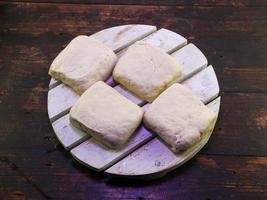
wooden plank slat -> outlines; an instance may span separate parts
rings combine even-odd
[[[91,138],[88,140],[82,143],[78,146],[74,148],[70,151],[72,155],[76,160],[84,165],[97,171],[102,171],[109,167],[110,166],[115,163],[126,155],[127,155],[135,149],[137,148],[151,139],[152,139],[153,135],[154,134],[150,133],[143,125],[138,128],[138,129],[134,135],[130,139],[129,143],[123,148],[119,150],[111,150],[104,146],[93,138]]]
[[[75,102],[79,97],[80,96],[71,89],[71,88],[64,84],[60,84],[49,90],[48,95],[48,114],[51,122],[52,122],[69,112],[70,109]],[[112,77],[109,77],[105,82],[109,85],[113,87],[115,84],[115,82]]]
[[[104,5],[108,3],[108,5],[115,5],[134,6],[138,5],[155,6],[169,6],[192,7],[190,6],[197,7],[209,7],[213,8],[220,7],[234,7],[238,8],[249,7],[258,7],[262,6],[263,7],[267,6],[267,2],[263,0],[244,0],[234,1],[218,0],[216,1],[202,0],[191,1],[181,0],[180,1],[174,0],[157,1],[153,0],[127,0],[129,1],[121,0],[108,0],[110,1],[104,0],[49,0],[49,4],[50,3],[58,3],[79,4],[97,4]],[[47,3],[48,1],[46,0],[32,0],[29,2],[41,3],[39,2]],[[17,2],[17,0],[7,0],[5,1],[12,2]],[[20,0],[20,2],[27,2],[30,0]]]
[[[49,83],[49,90],[55,87],[60,84],[61,84],[61,82],[57,80],[52,77]]]
[[[138,105],[143,105],[145,102],[137,96],[128,90],[123,86],[119,84],[120,85],[117,85],[113,88],[128,99],[132,101],[134,103]]]
[[[169,171],[180,166],[193,157],[207,142],[212,132],[206,134],[198,144],[183,152],[178,154],[174,154],[161,140],[156,137],[149,142],[130,154],[125,158],[114,165],[104,172],[110,175],[117,175],[115,176],[125,175],[130,177],[141,178],[153,178],[165,175]],[[211,108],[218,115],[220,104],[220,97],[209,104],[207,106]]]
[[[134,137],[130,139],[129,143],[123,148],[117,151],[111,150],[105,147],[98,142],[93,138],[91,138],[71,150],[71,153],[77,161],[89,167],[98,171],[102,171],[116,162],[120,159],[136,149],[149,140],[155,135],[146,129],[142,123],[140,130],[139,128],[135,133]],[[213,90],[209,90],[205,92],[202,90],[206,90],[206,87],[198,87],[196,84],[193,90],[198,96],[202,100],[206,100],[206,97],[210,98],[218,95],[218,91]],[[219,100],[218,100],[208,105],[218,110]],[[194,75],[190,82],[195,82],[194,77],[196,76],[196,80],[199,81],[199,86],[203,80],[199,79],[198,74]],[[209,70],[205,70],[205,74],[212,76],[214,71]],[[210,79],[213,82],[207,82],[210,84],[217,84],[217,81]],[[147,104],[143,107],[146,109],[148,108],[149,104]],[[202,91],[197,94],[197,91]],[[200,96],[204,94],[204,97]]]
[[[112,87],[113,87],[117,84],[115,80],[114,80],[112,76],[110,76],[105,82]]]
[[[209,38],[214,36],[221,38],[227,36],[237,36],[237,38],[245,36],[249,38],[255,37],[259,40],[265,38],[267,24],[266,19],[266,7],[258,7],[256,13],[253,7],[241,7],[237,13],[235,7],[228,8],[226,13],[224,7],[205,7],[171,6],[145,6],[97,5],[89,5],[51,4],[47,3],[43,4],[32,4],[14,3],[4,7],[6,18],[2,18],[4,30],[9,33],[29,34],[34,35],[67,33],[72,35],[92,33],[96,30],[101,30],[105,26],[114,26],[118,24],[135,23],[139,20],[146,24],[158,24],[167,27],[172,27],[175,32],[183,33],[197,38]],[[24,21],[14,21],[14,19],[19,19],[23,17]],[[31,15],[28,14],[29,6],[31,9]]]
[[[158,29],[154,26],[148,25],[135,24],[137,25],[132,24],[128,25],[125,25],[113,27],[106,29],[105,29],[94,34],[91,36],[101,41],[115,52],[117,52],[132,44],[138,40],[139,40],[149,35],[157,30]]]
[[[142,41],[146,42],[149,44],[151,44],[161,49],[165,52],[169,54],[181,48],[187,44],[187,39],[180,35],[172,31],[162,28],[148,36],[142,39]],[[117,54],[119,58],[126,52],[127,48],[126,48],[122,50]]]
[[[184,81],[183,84],[184,85],[190,89],[195,95],[200,97],[201,100],[205,103],[207,103],[217,97],[219,93],[219,86],[218,81],[216,75],[212,66],[210,64],[210,66],[203,70],[198,73],[192,77]],[[197,89],[195,88],[203,88],[201,89],[195,90]]]
[[[164,51],[169,54],[179,49],[187,44],[187,39],[180,35],[172,31],[163,28],[159,30],[144,38],[143,41],[158,47],[159,48],[160,48]]]
[[[194,74],[199,71],[206,67],[208,64],[207,58],[205,56],[198,47],[197,47],[193,44],[191,43],[173,53],[172,55],[179,64],[180,64],[181,68],[182,74],[178,81],[180,81],[180,82],[186,79]]]
[[[57,86],[49,91],[48,94],[49,98],[48,100],[51,100],[56,105],[50,105],[50,102],[48,101],[48,108],[49,112],[48,112],[50,120],[53,121],[59,117],[60,116],[62,116],[62,112],[66,113],[77,99],[79,96],[73,92],[69,87]],[[171,39],[168,39],[168,44],[167,44],[163,46],[165,50],[172,51],[172,50],[182,46],[187,43],[186,39],[184,39],[178,34],[176,34],[176,38],[174,32],[166,30],[162,31],[158,31],[153,34],[147,42],[148,43],[152,45],[157,45],[159,44],[158,40],[164,41],[165,39],[168,35],[169,34]],[[108,84],[112,86],[116,85],[113,79],[114,78],[110,78],[105,82]],[[73,94],[71,98],[69,98],[66,104],[65,101],[71,93],[72,94]],[[56,93],[59,95],[55,95],[55,89],[57,90]],[[65,91],[67,90],[71,90],[72,91]],[[137,98],[138,102],[139,98]],[[127,93],[127,91],[124,92]],[[65,94],[69,95],[67,96]],[[59,105],[61,106],[56,106]]]
[[[68,113],[69,110],[74,103],[79,97],[79,95],[72,90],[67,86],[64,84],[61,84],[48,91],[48,115],[49,117],[51,122],[52,122],[67,113]]]
[[[57,137],[60,142],[66,149],[70,149],[76,145],[88,139],[91,136],[86,133],[72,126],[69,119],[69,114],[67,114],[65,115],[54,122],[52,124],[53,129],[56,134]]]

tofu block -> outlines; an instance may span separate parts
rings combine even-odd
[[[61,81],[72,88],[75,92],[81,95],[82,93],[97,81],[103,81],[107,79],[111,74],[116,62],[117,58],[116,54],[109,48],[99,41],[90,37],[81,35],[73,39],[58,55],[54,60],[51,65],[49,71],[49,75],[56,79]]]
[[[202,136],[212,130],[216,121],[216,114],[203,104],[197,97],[192,94],[190,90],[181,84],[175,83],[162,93],[151,105],[147,110],[144,115],[144,124],[162,138],[165,142],[171,146],[172,151],[176,153],[180,151],[185,150],[200,141]]]
[[[163,91],[180,77],[181,73],[180,67],[178,63],[171,56],[167,54],[157,47],[151,45],[141,41],[137,42],[128,48],[124,55],[120,58],[115,67],[113,73],[113,78],[127,89],[135,94],[142,99],[146,101],[151,102]]]
[[[119,148],[125,145],[130,137],[134,132],[141,122],[144,113],[143,109],[138,106],[120,94],[101,80],[93,85],[87,90],[81,96],[70,110],[70,121],[73,126],[82,130],[88,133],[97,140],[101,143],[113,149]]]

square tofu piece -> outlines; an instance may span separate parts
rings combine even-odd
[[[87,36],[77,36],[67,45],[65,49],[60,52],[51,65],[49,70],[49,74],[56,79],[61,81],[72,88],[76,92],[81,95],[82,93],[97,81],[103,81],[107,79],[111,74],[115,64],[117,57],[115,53],[101,42],[95,39],[91,38]]]
[[[145,101],[151,102],[163,91],[180,77],[181,73],[179,64],[170,56],[157,47],[155,47],[144,42],[140,41],[130,46],[123,56],[119,60],[116,65],[113,72],[113,78],[129,90]]]
[[[120,94],[114,89],[103,82],[99,81],[93,85],[87,90],[83,94],[77,101],[71,109],[70,112],[70,121],[72,125],[88,133],[97,140],[101,143],[111,148],[116,149],[121,147],[126,143],[129,138],[134,132],[141,122],[144,113],[143,109],[138,106]]]
[[[185,150],[200,141],[202,135],[211,131],[215,125],[216,117],[215,113],[207,107],[183,85],[176,83],[163,92],[151,105],[145,113],[144,116],[144,122],[147,127],[152,130],[157,134],[168,144],[169,144],[174,152]]]

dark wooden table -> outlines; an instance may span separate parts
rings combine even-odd
[[[100,0],[69,3],[67,0],[57,0],[49,2],[35,2],[0,2],[0,199],[141,199],[267,199],[267,7],[267,1],[255,0],[232,1],[220,0],[215,2],[206,0],[176,2],[175,0],[158,1],[147,0],[109,1],[110,5]],[[107,27],[130,23],[149,24],[170,29],[186,37],[203,51],[216,71],[220,84],[222,100],[221,110],[216,128],[207,146],[193,159],[180,168],[170,173],[164,178],[148,182],[114,179],[87,169],[76,162],[62,147],[56,139],[47,116],[47,95],[49,79],[47,72],[51,62],[58,52],[75,36],[81,34],[89,35]]]

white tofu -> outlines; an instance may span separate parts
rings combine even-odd
[[[205,133],[207,133],[213,129],[216,119],[216,114],[207,107],[183,85],[176,83],[163,92],[151,105],[145,113],[144,116],[144,122],[147,127],[152,130],[162,138],[165,142],[171,146],[171,148],[174,152],[178,152],[182,150],[185,150],[190,147],[197,143]]]
[[[79,94],[81,94],[93,84],[98,81],[103,81],[107,79],[111,74],[117,59],[116,54],[110,49],[98,40],[91,38],[87,36],[78,36],[72,40],[59,54],[54,60],[49,70],[49,74],[56,79],[61,81],[67,85],[69,85],[73,90]]]
[[[151,102],[162,92],[170,85],[174,82],[180,77],[181,73],[180,67],[178,63],[171,56],[167,54],[157,47],[148,44],[141,41],[137,42],[128,48],[124,55],[120,58],[115,67],[113,73],[113,78],[129,90],[145,101]]]
[[[70,112],[70,120],[72,124],[76,127],[85,131],[101,143],[102,143],[109,147],[114,149],[119,148],[125,145],[127,141],[134,132],[141,122],[144,113],[143,109],[138,106],[120,94],[114,89],[103,82],[99,81],[93,85],[87,90],[83,94],[77,101],[71,109]]]

